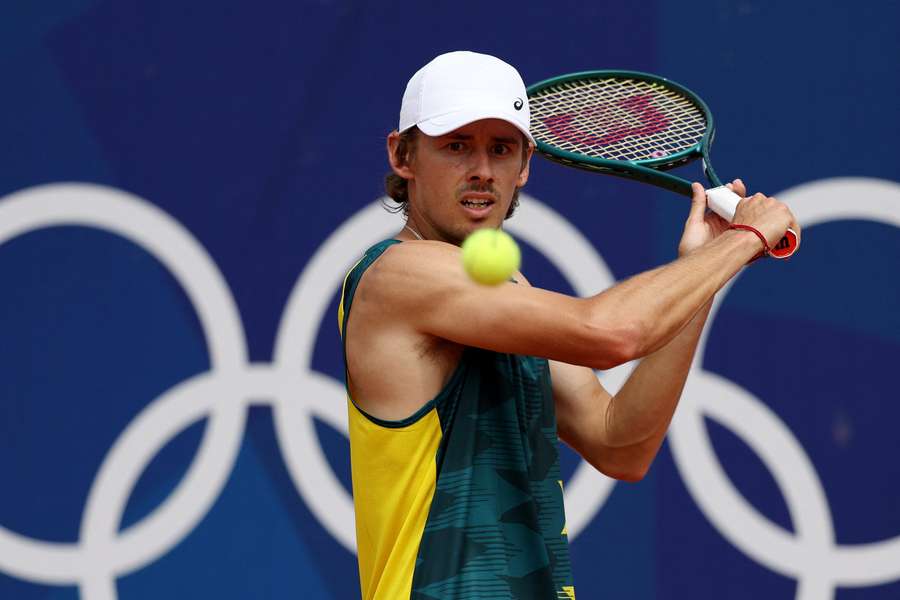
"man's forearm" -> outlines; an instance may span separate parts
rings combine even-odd
[[[656,453],[667,429],[682,392],[700,336],[711,306],[711,299],[698,311],[687,325],[665,346],[643,359],[619,391],[610,401],[605,415],[609,440],[615,447],[636,446],[631,450],[642,455],[647,455],[647,466]]]
[[[748,231],[728,231],[699,250],[672,263],[635,276],[592,298],[598,322],[609,323],[613,326],[631,325],[638,331],[631,358],[646,356],[668,344],[699,310],[759,249],[759,241]]]

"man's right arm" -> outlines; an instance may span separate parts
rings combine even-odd
[[[384,317],[425,334],[467,345],[501,352],[539,356],[602,370],[650,354],[668,343],[712,296],[759,251],[761,244],[753,233],[730,229],[686,256],[671,263],[633,277],[591,298],[581,299],[533,287],[508,283],[493,287],[476,284],[463,271],[458,247],[434,241],[414,241],[392,246],[370,269],[361,285]],[[780,218],[756,224],[776,241],[791,222],[790,212],[785,208]],[[745,212],[750,214],[764,210],[758,207]]]

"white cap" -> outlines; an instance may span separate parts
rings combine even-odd
[[[496,57],[467,51],[458,51],[440,55],[416,72],[408,82],[402,101],[398,131],[402,132],[416,125],[428,136],[440,136],[480,119],[497,118],[508,122],[523,132],[533,144],[534,140],[529,131],[530,115],[528,100],[524,83],[516,69]]]

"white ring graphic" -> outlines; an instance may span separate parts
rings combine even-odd
[[[274,360],[280,370],[308,368],[320,322],[334,317],[326,314],[334,291],[339,288],[345,274],[366,248],[396,233],[398,226],[397,218],[387,213],[379,201],[360,211],[341,226],[325,241],[308,264],[289,298],[275,344]],[[329,379],[328,395],[305,395],[305,402],[285,401],[274,406],[278,439],[295,483],[302,492],[310,509],[330,533],[351,551],[355,551],[355,533],[352,500],[330,469],[319,445],[310,415],[318,417],[347,436],[346,400],[343,385]],[[514,219],[509,221],[509,230],[538,249],[557,265],[578,294],[591,295],[612,285],[616,280],[587,240],[562,217],[535,199],[522,194],[523,202]],[[613,482],[582,461],[566,488],[567,526],[571,540],[587,525],[602,505],[612,488]]]
[[[141,438],[128,446],[129,432],[145,430],[146,417],[166,405],[165,396],[147,408],[125,432],[107,456],[90,491],[82,523],[81,544],[51,543],[30,539],[0,527],[0,565],[7,572],[20,578],[50,583],[80,583],[87,588],[110,586],[113,574],[125,572],[116,563],[127,556],[128,540],[140,537],[141,544],[130,544],[136,566],[148,564],[177,544],[207,512],[231,468],[244,428],[244,413],[241,404],[224,402],[207,411],[210,421],[199,450],[179,488],[180,494],[174,494],[154,516],[138,523],[119,535],[118,529],[128,496],[142,469],[159,448],[144,456],[146,462],[135,464],[137,447],[152,443],[152,437]],[[138,244],[162,262],[179,282],[197,310],[210,350],[212,373],[236,371],[248,362],[241,323],[233,300],[218,269],[188,231],[161,210],[129,194],[100,186],[55,184],[23,191],[7,197],[0,205],[0,243],[34,229],[61,225],[84,225],[112,231]],[[155,425],[173,436],[170,419]],[[107,597],[87,593],[87,597]]]
[[[798,579],[797,600],[817,600],[833,598],[835,586],[866,586],[882,584],[900,578],[900,536],[888,541],[851,545],[836,545],[830,508],[814,466],[790,430],[766,405],[738,386],[702,369],[702,359],[710,330],[721,305],[739,274],[718,293],[697,350],[694,366],[668,436],[675,463],[690,492],[707,518],[732,544],[754,560],[774,571]],[[817,224],[840,219],[867,220],[900,227],[900,185],[888,181],[860,178],[840,178],[819,181],[787,190],[777,195],[790,206],[807,234]],[[730,481],[716,458],[703,423],[704,414],[716,420],[736,434],[756,452],[773,475],[784,496],[796,534],[778,527],[748,503]]]
[[[54,184],[27,189],[0,200],[0,243],[33,230],[65,224],[95,227],[127,238],[154,256],[173,274],[197,310],[211,356],[211,370],[179,383],[148,405],[121,434],[105,458],[88,496],[77,543],[53,543],[25,537],[0,526],[0,570],[21,579],[43,583],[80,585],[84,599],[115,600],[116,578],[154,562],[188,535],[212,507],[231,471],[244,434],[246,410],[253,403],[272,405],[277,438],[291,477],[312,513],[339,542],[352,551],[355,547],[352,500],[329,466],[316,437],[313,416],[346,435],[347,419],[343,384],[310,369],[317,332],[346,271],[366,247],[396,232],[398,222],[375,202],[352,217],[325,241],[299,278],[285,308],[275,342],[274,364],[249,364],[242,323],[229,288],[211,258],[186,229],[152,204],[119,190],[86,184]],[[702,336],[693,370],[669,435],[674,460],[690,492],[710,522],[737,548],[770,570],[798,579],[798,600],[832,599],[835,586],[874,586],[900,578],[900,537],[868,544],[836,545],[829,505],[813,465],[788,427],[764,403],[733,383],[701,369],[709,326]],[[591,295],[613,284],[615,279],[589,242],[562,217],[533,198],[526,198],[508,229],[552,260],[580,296]],[[839,219],[866,219],[900,227],[900,185],[878,180],[850,178],[815,182],[781,193],[807,231],[816,224]],[[796,534],[781,528],[756,511],[733,486],[715,456],[702,420],[707,415],[736,433],[764,462],[784,495]],[[125,530],[119,530],[127,502],[143,470],[173,437],[200,419],[209,419],[200,447],[182,481],[154,512]],[[575,538],[601,508],[615,483],[581,462],[565,491],[569,538]],[[624,366],[602,376],[605,384],[614,392],[632,368]],[[709,318],[711,324],[734,279],[718,295]]]

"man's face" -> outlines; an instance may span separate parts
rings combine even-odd
[[[408,165],[409,197],[409,218],[426,231],[420,231],[427,238],[440,240],[459,245],[474,230],[489,227],[498,228],[505,218],[516,189],[525,185],[528,175],[528,162],[523,166],[523,136],[517,128],[501,119],[487,119],[472,123],[442,136],[432,137],[419,133],[415,150]],[[530,158],[531,148],[526,149],[526,158]]]

